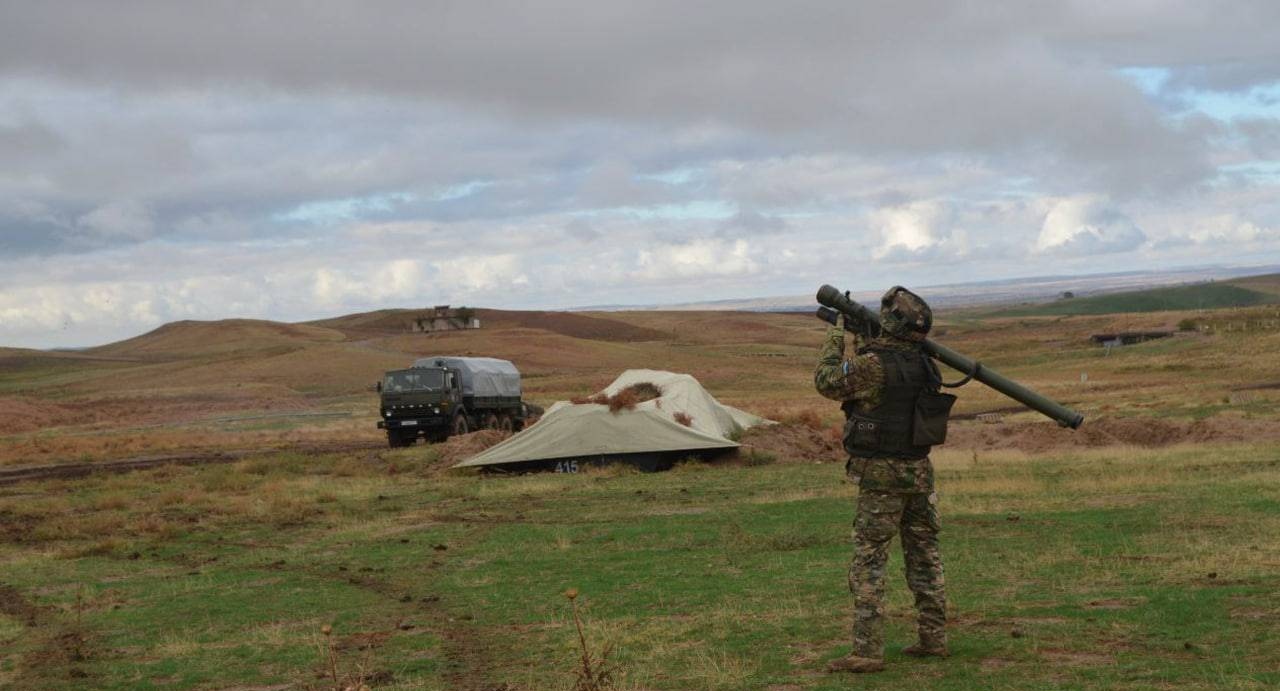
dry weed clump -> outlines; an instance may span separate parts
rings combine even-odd
[[[677,412],[673,414],[674,421],[682,425],[688,427],[692,427],[693,419],[691,416],[684,412]]]
[[[372,671],[371,659],[373,646],[362,647],[364,653],[359,660],[344,660],[340,652],[344,646],[333,638],[333,626],[326,624],[320,629],[321,637],[318,644],[322,658],[322,666],[317,676],[323,682],[322,686],[308,684],[306,688],[330,691],[369,691],[376,678],[380,675]]]
[[[444,470],[503,441],[512,435],[498,430],[485,429],[463,435],[452,436],[444,442],[430,447],[434,457],[427,467],[428,471],[432,472]]]
[[[606,644],[598,655],[591,651],[587,642],[577,600],[579,593],[575,587],[565,591],[565,597],[570,600],[579,646],[579,659],[573,691],[606,691],[614,688],[613,679],[614,669],[608,658],[614,650],[612,644]]]
[[[576,397],[571,399],[571,403],[576,405],[589,404],[606,405],[612,413],[616,414],[624,410],[632,410],[641,403],[660,398],[663,394],[659,386],[648,382],[640,382],[620,390],[611,397],[601,392],[589,397]]]
[[[826,419],[839,414],[838,409],[834,404],[826,406],[822,412],[807,404],[801,405],[792,404],[787,406],[777,405],[761,410],[758,414],[767,419],[786,425],[806,427],[813,430],[823,430],[827,425]]]

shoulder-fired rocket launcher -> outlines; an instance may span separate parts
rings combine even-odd
[[[1057,421],[1061,426],[1077,429],[1084,420],[1083,415],[1005,377],[997,372],[946,347],[927,339],[923,343],[923,349],[929,356],[966,375],[956,386],[975,379],[1011,398]],[[871,337],[879,336],[880,326],[878,315],[850,298],[844,293],[829,285],[822,285],[817,294],[817,302],[824,306],[817,309],[817,317],[835,325],[838,313],[845,314],[845,329],[853,333]]]

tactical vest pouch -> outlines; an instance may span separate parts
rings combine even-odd
[[[879,420],[853,413],[849,413],[844,427],[843,444],[846,451],[853,456],[862,456],[873,454],[879,450],[881,438],[881,424]]]
[[[931,446],[941,444],[946,440],[947,425],[951,409],[956,401],[956,395],[926,391],[920,393],[915,405],[912,435],[912,443],[918,446]]]

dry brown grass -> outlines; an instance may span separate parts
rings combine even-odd
[[[574,405],[594,404],[607,406],[612,413],[616,414],[624,410],[632,410],[641,403],[661,397],[662,393],[660,387],[648,382],[640,382],[627,387],[612,395],[598,393],[588,397],[575,397],[569,400]]]

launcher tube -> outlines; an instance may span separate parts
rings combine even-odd
[[[950,367],[968,375],[1007,396],[1055,420],[1062,426],[1077,429],[1084,420],[1083,415],[968,358],[927,338],[923,343],[923,349],[927,354]],[[837,311],[846,315],[846,330],[860,333],[868,329],[878,333],[880,329],[878,315],[850,298],[831,285],[822,285],[817,294],[817,301],[827,309],[819,308],[817,317],[834,325]]]

